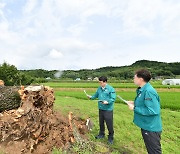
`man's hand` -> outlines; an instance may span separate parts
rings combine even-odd
[[[90,100],[92,96],[91,95],[87,95],[87,96]]]
[[[109,103],[106,101],[104,101],[101,103],[107,105]]]
[[[128,105],[130,110],[134,110],[134,102],[132,101],[128,101]]]

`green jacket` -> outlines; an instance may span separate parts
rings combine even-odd
[[[134,123],[139,127],[145,130],[155,132],[161,132],[162,130],[162,124],[160,112],[160,99],[156,91],[151,85],[150,83],[146,83],[142,88],[138,88],[136,92],[137,92],[137,95],[134,102],[135,106],[134,111]]]
[[[100,101],[98,101],[98,108],[102,110],[106,110],[111,111],[114,109],[114,103],[116,98],[116,94],[114,88],[107,84],[103,89],[100,85],[100,88],[99,86],[96,92],[91,98],[92,100],[98,98],[98,100],[103,100],[108,102],[108,104],[102,104],[102,102]]]

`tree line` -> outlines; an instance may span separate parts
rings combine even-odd
[[[139,60],[141,61],[136,61],[136,62],[129,66],[113,67],[105,67],[97,69],[87,70],[77,70],[79,71],[69,70],[63,72],[62,78],[69,78],[74,79],[78,77],[79,78],[84,79],[98,77],[102,75],[107,76],[110,78],[119,79],[123,80],[132,79],[136,70],[144,68],[144,69],[148,69],[152,74],[152,77],[155,78],[173,78],[177,75],[180,75],[180,64],[179,62],[173,63],[169,63],[153,61],[143,60]]]
[[[168,63],[155,61],[141,60],[137,61],[131,65],[127,66],[115,67],[109,66],[111,67],[104,67],[96,69],[92,69],[72,70],[64,70],[61,76],[59,76],[60,79],[65,79],[74,80],[77,78],[84,79],[82,80],[92,79],[103,75],[115,80],[117,79],[120,80],[125,80],[132,79],[136,70],[144,68],[149,70],[152,74],[152,77],[155,78],[159,77],[163,79],[164,78],[173,78],[178,75],[180,75],[180,64],[179,62],[173,63]],[[41,69],[29,70],[19,70],[13,65],[7,64],[9,63],[4,62],[4,63],[0,65],[0,80],[4,80],[5,84],[8,85],[28,85],[32,83],[39,83],[46,82],[50,79],[55,79],[58,78],[54,75],[59,71],[55,70],[49,70],[51,71]]]
[[[3,80],[6,86],[21,85],[30,85],[32,83],[38,83],[45,82],[45,81],[44,77],[41,78],[37,76],[36,78],[33,74],[30,73],[30,74],[23,71],[18,70],[14,65],[11,65],[5,62],[4,63],[0,65],[0,80]]]

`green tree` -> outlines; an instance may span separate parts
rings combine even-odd
[[[19,72],[18,75],[18,84],[21,85],[29,85],[36,80],[31,76],[21,72]]]
[[[0,79],[4,81],[6,86],[21,85],[29,85],[36,80],[35,79],[35,78],[18,70],[17,69],[14,65],[11,65],[5,62],[1,65],[0,66]]]
[[[9,63],[4,62],[1,66],[0,64],[0,79],[4,81],[7,86],[17,85],[19,80],[18,77],[18,72],[17,68],[13,65],[7,64]]]

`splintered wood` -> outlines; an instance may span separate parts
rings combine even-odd
[[[4,151],[8,153],[50,153],[54,147],[67,147],[71,142],[75,142],[72,128],[71,119],[72,112],[67,119],[63,118],[60,114],[55,113],[53,110],[53,104],[55,99],[53,89],[49,87],[45,86],[33,86],[25,87],[21,86],[20,90],[18,90],[21,99],[21,103],[20,108],[2,112],[0,114],[0,149],[5,149]],[[82,129],[84,123],[77,122],[78,127]]]
[[[0,80],[0,86],[4,86],[4,81],[2,80]]]

